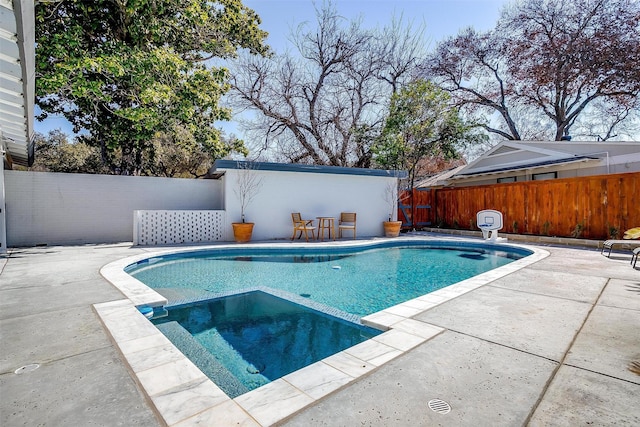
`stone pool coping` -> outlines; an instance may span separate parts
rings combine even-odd
[[[222,425],[265,426],[281,421],[441,333],[445,329],[411,318],[429,309],[546,258],[550,253],[538,248],[499,242],[493,244],[525,249],[534,253],[526,257],[420,297],[415,298],[361,318],[363,324],[387,331],[373,338],[285,376],[259,388],[232,399],[221,390],[170,342],[137,308],[142,305],[161,306],[168,302],[165,298],[123,271],[126,266],[143,259],[165,254],[207,249],[272,247],[317,248],[322,246],[365,247],[385,239],[374,239],[367,241],[343,241],[308,244],[304,243],[256,243],[244,245],[232,244],[156,249],[144,254],[125,258],[106,265],[100,271],[103,277],[120,290],[127,298],[93,306],[109,335],[121,353],[133,376],[146,394],[151,405],[169,426],[210,425],[214,423]],[[454,241],[479,243],[471,239],[416,236],[394,239],[394,242],[413,241]]]

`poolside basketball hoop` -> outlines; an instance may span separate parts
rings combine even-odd
[[[485,240],[494,241],[498,240],[498,230],[503,229],[503,218],[502,213],[496,210],[482,210],[477,213],[477,225],[481,230],[483,234],[483,237]]]

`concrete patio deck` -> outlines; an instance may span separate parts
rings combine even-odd
[[[614,253],[609,259],[601,255],[599,250],[544,246],[552,255],[525,268],[416,315],[413,319],[445,329],[439,334],[280,423],[289,426],[425,426],[614,425],[640,425],[640,271],[629,266],[630,253]],[[122,245],[16,248],[0,261],[0,426],[36,425],[57,426],[98,425],[148,426],[167,425],[156,413],[98,319],[92,304],[124,299],[121,293],[98,274],[101,266],[122,258],[156,250]],[[432,398],[447,401],[452,409],[448,414],[435,413],[427,405]],[[185,419],[180,425],[225,425],[200,423]],[[18,370],[35,363],[39,368]]]

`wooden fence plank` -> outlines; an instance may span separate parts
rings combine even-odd
[[[444,228],[452,228],[477,230],[476,213],[483,209],[496,209],[504,214],[503,232],[564,237],[579,237],[604,240],[615,236],[616,229],[620,239],[625,230],[640,226],[640,172],[572,178],[541,181],[533,181],[466,187],[434,189],[429,192],[413,192],[414,202],[432,206],[429,213],[414,211],[413,216],[416,221],[429,221]]]

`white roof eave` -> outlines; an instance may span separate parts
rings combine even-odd
[[[33,136],[35,85],[35,35],[34,0],[0,0],[0,146],[12,163],[29,166],[33,163]]]
[[[564,161],[560,163],[553,163],[553,164],[529,166],[525,165],[521,167],[516,167],[505,170],[497,170],[491,171],[491,170],[469,174],[460,174],[450,177],[449,180],[462,180],[468,178],[495,175],[501,175],[510,174],[514,172],[541,169],[546,169],[562,165],[562,166],[573,163],[596,162],[600,162],[602,159],[584,158]]]

